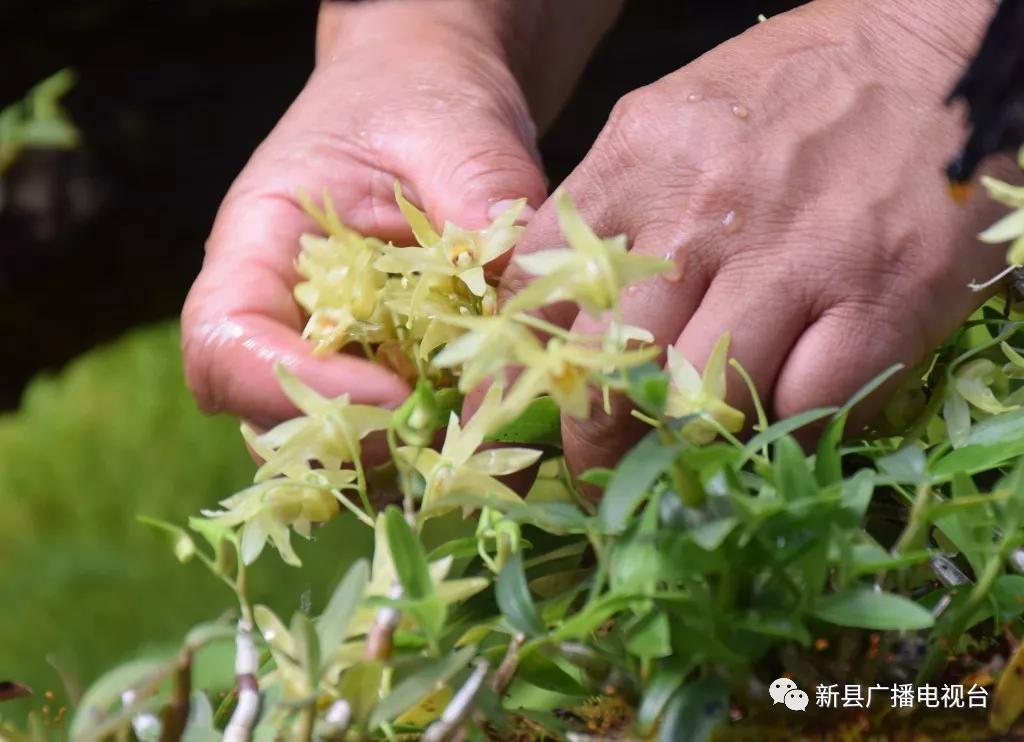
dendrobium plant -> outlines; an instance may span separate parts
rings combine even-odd
[[[263,432],[243,424],[243,436],[260,463],[252,485],[189,523],[215,550],[210,556],[182,529],[164,523],[180,559],[199,558],[238,594],[240,611],[236,635],[239,696],[225,727],[225,739],[254,739],[273,729],[279,739],[341,738],[373,731],[394,739],[393,725],[420,724],[426,739],[446,739],[472,710],[484,678],[493,674],[490,692],[504,693],[516,672],[526,624],[491,622],[469,629],[444,656],[440,651],[447,613],[493,584],[502,603],[509,569],[522,569],[522,552],[531,546],[520,527],[526,513],[551,509],[551,532],[565,533],[579,527],[558,519],[594,508],[577,491],[565,465],[549,445],[561,414],[586,419],[594,399],[629,390],[632,374],[659,357],[648,331],[621,323],[617,303],[625,286],[671,269],[671,262],[628,251],[625,237],[600,238],[583,222],[566,193],[556,194],[558,215],[568,245],[515,259],[537,279],[503,307],[485,270],[514,247],[523,230],[516,222],[526,201],[517,201],[487,227],[474,231],[449,223],[438,229],[396,186],[395,197],[418,245],[396,245],[361,235],[344,225],[327,197],[321,207],[302,197],[305,209],[324,235],[303,235],[295,269],[301,278],[293,294],[309,317],[304,332],[314,353],[359,352],[405,376],[415,391],[396,411],[353,403],[346,394],[330,399],[303,385],[283,367],[276,367],[278,381],[300,415]],[[268,607],[248,603],[245,571],[271,544],[288,565],[302,564],[290,540],[292,530],[305,539],[344,510],[375,531],[372,565],[354,564],[315,626],[301,611],[287,627]],[[673,384],[664,381],[664,415],[650,422],[667,437],[707,442],[720,430],[738,431],[744,416],[725,402],[726,341],[717,345],[703,377],[673,350],[669,358]],[[394,674],[416,653],[456,674],[475,656],[474,667],[456,694],[443,673],[427,683],[425,696],[391,686]],[[428,522],[459,511],[477,521],[468,543],[427,554],[420,539]],[[548,323],[538,309],[567,300],[605,322],[601,334],[585,335]],[[488,635],[507,636],[506,659],[493,669],[490,655],[477,653],[476,644]],[[391,457],[384,463],[365,461],[363,447],[370,436],[387,445]],[[465,577],[466,555],[480,558],[484,572]],[[550,609],[522,620],[535,628],[562,609]],[[260,672],[257,646],[268,649],[273,668]],[[533,481],[528,493],[514,490],[509,474]],[[162,722],[150,714],[146,728],[160,729]],[[564,555],[576,559],[583,547],[573,545]],[[463,398],[480,401],[472,415]]]

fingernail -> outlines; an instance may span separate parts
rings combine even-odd
[[[494,203],[489,207],[488,216],[491,221],[495,220],[516,203],[517,199],[503,199]],[[527,224],[535,214],[536,210],[527,203],[522,209],[516,220],[516,224],[523,225]]]

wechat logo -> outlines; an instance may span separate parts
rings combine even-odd
[[[785,677],[780,677],[771,683],[769,687],[769,692],[774,704],[782,703],[789,709],[795,711],[804,711],[809,703],[809,698],[806,692],[799,689],[794,681]]]

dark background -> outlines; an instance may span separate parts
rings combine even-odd
[[[0,409],[16,407],[25,382],[41,369],[54,369],[82,351],[133,326],[176,315],[201,261],[202,246],[221,196],[253,150],[297,93],[312,67],[316,3],[281,0],[214,0],[51,2],[0,0],[0,107],[22,97],[32,85],[66,65],[78,71],[79,81],[65,103],[85,143],[74,152],[29,152],[0,181]],[[633,0],[590,64],[572,102],[541,143],[551,182],[558,183],[585,153],[615,101],[625,92],[654,80],[754,24],[758,12],[772,13],[800,4],[794,0],[729,1]]]

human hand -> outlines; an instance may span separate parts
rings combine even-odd
[[[723,332],[731,331],[732,350],[778,418],[820,405],[841,404],[870,379],[898,361],[909,368],[951,333],[985,297],[968,289],[970,280],[987,278],[1001,267],[1003,251],[978,245],[974,235],[992,214],[982,199],[962,210],[951,202],[941,172],[962,138],[956,115],[940,105],[984,25],[986,9],[947,0],[916,2],[820,0],[756,27],[677,72],[622,99],[590,153],[564,185],[598,234],[626,233],[634,250],[677,261],[678,272],[646,281],[622,299],[623,322],[648,328],[660,345],[672,345],[700,367]],[[628,408],[620,403],[609,416],[563,421],[563,438],[572,469],[580,471],[618,457],[631,441]],[[517,255],[560,243],[554,204],[547,203],[528,226]],[[583,333],[601,330],[594,319],[555,309],[546,318]],[[504,298],[517,293],[531,279],[513,263],[502,280]],[[736,375],[731,373],[729,400],[749,413],[753,404]],[[884,398],[880,393],[858,408],[855,426],[869,420]]]
[[[356,403],[396,405],[408,394],[404,381],[370,361],[347,355],[311,356],[311,346],[299,337],[304,318],[290,291],[298,279],[293,266],[301,233],[316,229],[296,200],[302,190],[316,197],[326,188],[344,222],[364,234],[412,242],[393,197],[396,178],[439,225],[448,220],[467,227],[479,227],[504,208],[503,200],[524,197],[537,206],[546,193],[534,146],[534,125],[493,15],[503,3],[447,0],[440,2],[383,2],[359,5],[325,4],[321,20],[317,66],[304,90],[241,173],[222,204],[208,243],[206,259],[182,312],[183,348],[188,382],[203,410],[231,412],[264,427],[295,414],[272,372],[273,363],[285,363],[296,377],[326,395],[350,394]],[[539,96],[549,101],[554,94],[550,85]]]

